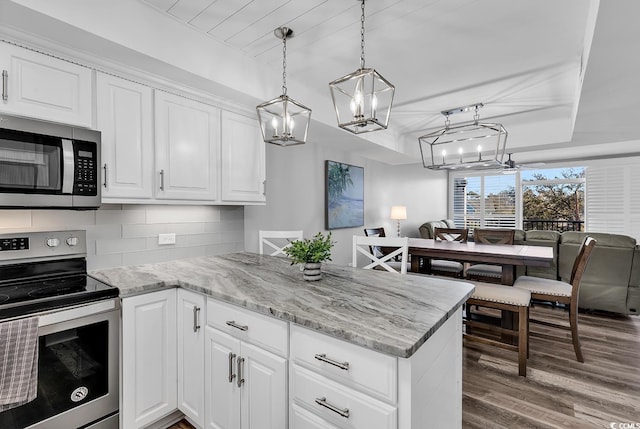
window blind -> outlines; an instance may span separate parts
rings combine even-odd
[[[635,162],[628,161],[628,163],[606,163],[590,165],[587,169],[586,176],[587,181],[586,192],[586,230],[593,232],[604,232],[630,235],[640,241],[640,186],[640,173]]]

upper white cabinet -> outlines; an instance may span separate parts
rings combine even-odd
[[[161,91],[155,91],[155,100],[156,173],[157,177],[156,199],[203,200],[213,201],[218,199],[220,128],[220,110],[213,106]]]
[[[221,144],[222,166],[222,176],[221,180],[222,200],[230,201],[264,202],[266,190],[265,175],[265,145],[262,140],[258,120],[223,110],[222,115],[222,137]]]
[[[87,127],[92,127],[92,70],[88,68],[6,43],[0,43],[0,68],[2,72],[2,98],[0,102],[0,110],[7,113]]]
[[[103,186],[102,195],[107,202],[109,198],[137,198],[148,199],[153,197],[153,164],[154,160],[153,145],[153,90],[146,86],[103,73],[97,73],[97,128],[102,134]]]

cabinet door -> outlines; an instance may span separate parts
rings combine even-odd
[[[104,170],[102,199],[115,198],[151,198],[153,189],[152,185],[153,173],[153,147],[152,88],[112,76],[98,73],[97,78],[97,128],[102,132],[102,156]]]
[[[140,428],[168,414],[177,408],[176,379],[176,288],[123,299],[122,310],[123,332],[122,375],[122,396],[121,401],[122,427],[129,429]]]
[[[222,179],[222,200],[227,201],[237,201],[260,202],[266,201],[265,164],[265,144],[262,140],[260,129],[257,119],[247,117],[223,110],[222,115],[222,131],[221,148],[222,160],[221,165]]]
[[[244,384],[240,391],[242,416],[242,429],[253,429],[258,428],[281,429],[287,427],[287,361],[282,358],[253,345],[242,342],[241,356],[244,360],[241,366],[240,376],[244,379]]]
[[[91,99],[92,71],[88,68],[26,49],[0,42],[0,66],[3,76],[3,96],[0,102],[0,109],[8,113],[87,127],[91,127],[92,97]]]
[[[218,198],[220,112],[218,108],[161,91],[155,91],[156,175],[158,180],[156,188],[156,198],[163,199],[200,200],[214,201]]]
[[[178,371],[178,409],[200,427],[204,427],[204,354],[205,336],[203,323],[206,319],[203,313],[206,309],[205,296],[179,288],[177,298],[178,344],[177,349],[178,355],[177,359]]]
[[[240,389],[237,385],[238,381],[238,358],[240,354],[240,341],[207,325],[205,329],[205,379],[206,423],[205,427],[209,429],[240,429]]]

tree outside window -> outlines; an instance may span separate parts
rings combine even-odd
[[[522,185],[523,229],[554,230],[561,231],[580,231],[584,229],[584,208],[585,168],[575,168],[540,170],[522,174]]]

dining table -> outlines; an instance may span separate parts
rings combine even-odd
[[[482,263],[498,265],[502,265],[502,284],[513,285],[515,278],[515,266],[528,266],[547,267],[551,266],[554,256],[552,247],[545,246],[486,244],[478,243],[416,238],[409,238],[408,251],[411,256],[411,272],[430,273],[430,259],[439,259],[452,260],[467,263]],[[425,263],[420,264],[421,260]]]

